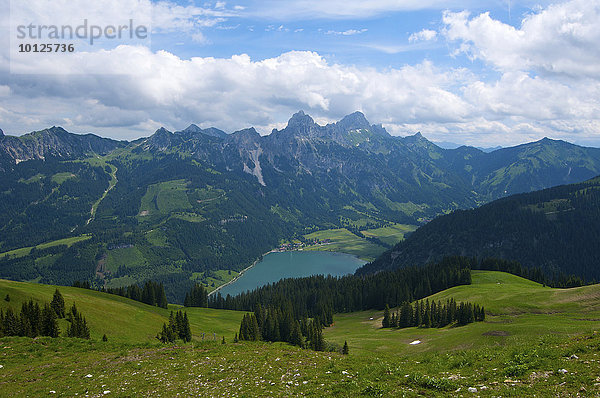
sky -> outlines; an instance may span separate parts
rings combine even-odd
[[[403,0],[285,0],[248,1],[53,0],[0,0],[0,127],[7,134],[18,135],[56,125],[75,133],[91,132],[106,137],[129,140],[152,134],[161,125],[174,132],[193,123],[230,132],[253,126],[263,135],[284,127],[292,114],[302,109],[321,124],[334,122],[355,111],[362,111],[372,124],[381,124],[393,135],[405,136],[419,132],[432,141],[484,146],[510,146],[547,137],[600,147],[600,0],[545,1]],[[80,26],[84,20],[102,29],[123,24],[148,28],[146,37],[97,38],[92,44],[88,38],[71,38],[19,37],[18,26]],[[73,43],[74,52],[40,53],[18,53],[19,44]]]

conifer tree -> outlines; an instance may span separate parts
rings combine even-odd
[[[71,323],[67,330],[67,336],[72,337],[88,339],[90,338],[90,331],[85,318],[78,311],[74,302],[68,317]]]
[[[391,319],[390,318],[390,309],[388,304],[386,304],[384,311],[384,313],[382,323],[382,327],[385,328],[389,328]]]
[[[63,298],[61,294],[57,288],[54,293],[53,298],[50,304],[51,308],[55,311],[56,314],[59,319],[65,318],[65,303]]]
[[[188,317],[186,312],[184,313],[183,322],[183,341],[186,342],[190,342],[192,339],[192,335]]]
[[[414,313],[414,320],[413,325],[417,327],[421,326],[423,322],[422,309],[422,304],[419,300],[418,302],[417,300]]]
[[[430,328],[432,324],[431,319],[431,309],[429,301],[427,300],[424,306],[424,316],[423,321],[424,327],[429,328]]]
[[[344,355],[348,355],[349,353],[349,348],[346,340],[342,349],[342,354]]]
[[[295,321],[293,325],[292,330],[290,336],[289,342],[294,345],[301,347],[303,347],[303,340],[299,322]]]
[[[57,322],[57,316],[54,310],[47,304],[46,304],[43,309],[41,313],[42,320],[41,325],[42,325],[41,334],[44,336],[55,337],[59,337],[59,328]],[[89,337],[89,329],[88,331],[88,339]]]

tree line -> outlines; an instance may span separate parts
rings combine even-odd
[[[150,305],[163,308],[167,308],[168,304],[163,284],[152,281],[146,281],[142,288],[137,284],[115,288],[106,288],[102,287],[99,291],[124,297]],[[87,281],[75,281],[72,286],[75,287],[88,289],[92,289],[92,285]]]
[[[39,303],[32,300],[23,303],[19,313],[15,313],[10,306],[6,311],[0,309],[0,337],[5,336],[14,336],[29,337],[46,336],[55,338],[59,336],[60,332],[58,324],[58,319],[66,318],[69,323],[66,333],[66,337],[73,337],[90,339],[90,331],[85,318],[77,309],[74,302],[69,312],[65,312],[65,303],[63,298],[58,289],[56,289],[51,302],[44,304],[42,308]]]
[[[270,307],[266,309],[259,304],[255,308],[254,312],[244,315],[240,325],[240,329],[234,340],[256,341],[260,340],[264,341],[275,342],[279,341],[289,343],[293,345],[318,351],[334,348],[331,344],[327,344],[324,339],[322,334],[323,324],[321,320],[317,319],[308,319],[306,316],[299,320],[294,317],[292,307],[290,301],[286,305],[281,308]]]
[[[246,340],[281,341],[319,351],[333,349],[323,338],[322,329],[333,324],[333,314],[337,312],[349,312],[370,309],[383,309],[389,301],[395,306],[405,302],[426,297],[436,292],[458,285],[472,283],[468,259],[456,257],[446,259],[436,264],[431,264],[426,267],[413,267],[366,276],[325,277],[321,275],[306,278],[286,279],[233,297],[229,295],[225,298],[218,294],[209,298],[209,307],[238,310],[253,311],[243,317],[236,340]],[[346,343],[344,350],[347,354],[348,348]]]
[[[453,324],[461,326],[473,322],[485,320],[485,312],[484,307],[467,302],[458,303],[453,299],[448,299],[445,303],[432,301],[427,300],[423,301],[417,301],[412,304],[408,302],[404,302],[393,314],[388,306],[385,307],[382,323],[382,328],[404,328],[408,327],[437,328],[441,328]]]
[[[276,308],[283,312],[283,308],[290,305],[294,319],[298,320],[304,317],[318,319],[322,325],[327,326],[334,313],[359,311],[370,309],[383,309],[386,304],[396,307],[406,301],[411,302],[452,287],[471,283],[471,260],[463,257],[448,257],[437,263],[421,267],[410,267],[363,276],[352,275],[341,277],[324,276],[320,275],[303,278],[285,279],[233,297],[229,295],[225,297],[218,293],[209,297],[208,306],[212,308],[251,311],[259,304],[265,308]]]
[[[184,342],[190,342],[192,338],[192,335],[187,313],[188,312],[178,311],[175,314],[171,311],[168,324],[164,323],[161,331],[157,334],[156,338],[163,343],[172,343],[179,339],[180,339]]]
[[[208,307],[208,294],[206,289],[201,285],[195,283],[193,287],[191,288],[190,292],[186,293],[184,301],[184,307]]]

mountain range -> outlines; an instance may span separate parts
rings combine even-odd
[[[71,134],[58,126],[17,137],[0,134],[0,254],[0,277],[68,284],[76,279],[93,280],[112,286],[150,278],[163,281],[167,286],[179,286],[220,269],[240,270],[284,240],[322,229],[345,227],[352,231],[373,228],[391,223],[421,224],[450,211],[477,207],[494,199],[568,183],[580,182],[600,174],[600,149],[582,147],[561,141],[547,139],[487,153],[471,146],[444,150],[419,134],[406,137],[393,137],[380,125],[370,124],[362,113],[356,112],[323,127],[301,111],[293,115],[285,128],[262,137],[253,127],[228,134],[216,128],[201,129],[196,124],[175,133],[162,128],[149,137],[129,142],[112,140],[92,135]]]

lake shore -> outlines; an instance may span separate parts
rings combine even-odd
[[[354,256],[344,253],[326,251],[284,250],[274,249],[265,254],[262,259],[256,261],[233,279],[226,284],[221,285],[218,290],[216,289],[211,294],[218,291],[223,296],[230,294],[234,296],[243,292],[252,290],[269,283],[275,283],[282,279],[291,278],[301,278],[316,275],[322,275],[343,276],[352,273],[366,262]]]
[[[273,249],[265,253],[258,258],[249,266],[241,271],[240,272],[236,277],[229,281],[219,286],[214,290],[212,292],[208,293],[208,296],[215,294],[221,289],[235,282],[246,272],[252,268],[267,255],[271,253],[277,252],[281,252],[280,251],[279,249]]]

